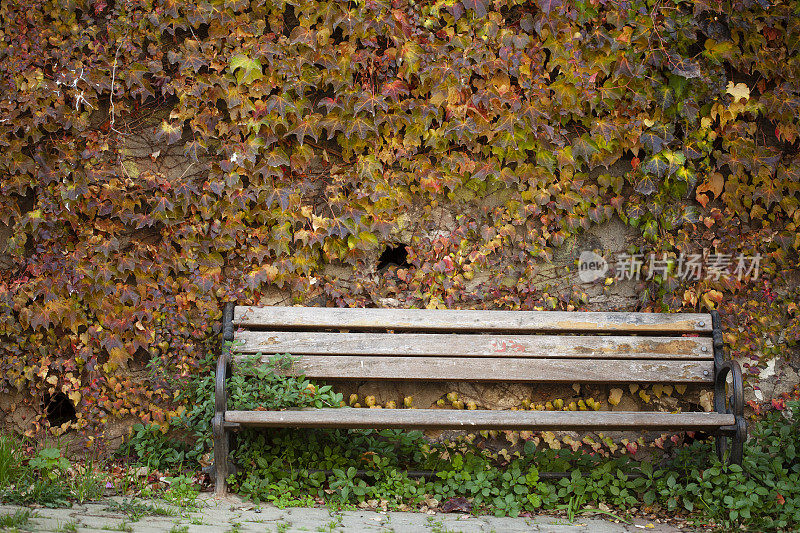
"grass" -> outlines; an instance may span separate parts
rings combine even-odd
[[[427,519],[427,524],[431,531],[431,533],[458,533],[457,531],[446,528],[442,520],[436,520],[432,517],[430,515]]]
[[[26,525],[34,515],[29,509],[21,509],[13,513],[0,516],[0,529],[14,531]]]
[[[47,507],[69,506],[73,501],[82,502],[99,499],[103,493],[104,480],[98,472],[93,460],[81,465],[73,464],[64,457],[63,451],[56,445],[48,445],[41,447],[31,454],[26,452],[23,442],[11,435],[0,434],[0,497],[4,502],[22,505],[33,503]]]
[[[116,512],[124,514],[132,521],[137,521],[144,516],[175,516],[176,513],[170,509],[148,503],[130,500],[114,501],[113,499],[105,509],[107,511]]]
[[[77,519],[74,519],[62,525],[59,529],[59,531],[66,532],[71,532],[73,533],[77,531],[77,528],[79,523]]]
[[[126,520],[121,522],[121,523],[115,526],[104,526],[100,529],[110,531],[120,531],[129,533],[133,531],[133,529]]]
[[[323,526],[318,527],[317,531],[322,532],[326,532],[333,533],[337,528],[341,528],[343,525],[343,519],[342,515],[337,514],[330,522]]]
[[[19,459],[20,453],[20,445],[17,440],[9,436],[0,434],[0,488],[8,486],[18,479],[22,468]]]

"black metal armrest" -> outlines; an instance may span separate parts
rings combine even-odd
[[[734,414],[737,418],[743,416],[744,402],[743,379],[740,367],[737,361],[730,360],[722,363],[715,371],[714,397],[715,403],[715,410],[719,413],[729,413]],[[728,374],[732,374],[732,391],[729,398],[726,389]]]

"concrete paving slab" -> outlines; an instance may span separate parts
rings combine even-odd
[[[281,509],[269,504],[258,505],[233,497],[217,500],[206,496],[198,500],[196,508],[181,508],[157,501],[121,499],[93,502],[60,509],[30,508],[36,515],[26,526],[25,530],[47,532],[63,531],[65,525],[74,524],[78,532],[93,533],[112,530],[139,533],[165,533],[184,529],[188,533],[228,533],[235,530],[244,533],[320,531],[336,532],[435,533],[510,533],[539,531],[553,533],[628,533],[646,531],[657,533],[675,533],[681,530],[671,526],[639,519],[634,524],[628,525],[593,517],[580,517],[573,522],[557,517],[545,515],[528,518],[517,518],[452,514],[434,514],[410,512],[386,512],[362,510],[348,511],[335,511],[322,507]],[[25,507],[0,503],[0,515],[12,514]],[[130,515],[165,509],[175,512],[175,516],[143,514],[139,517]]]

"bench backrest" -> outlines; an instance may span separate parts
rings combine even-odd
[[[260,307],[237,306],[234,311],[235,351],[241,354],[261,353],[266,361],[275,354],[289,353],[300,358],[291,371],[313,378],[337,379],[620,383],[652,382],[713,383],[714,365],[711,316],[707,314],[667,314],[612,312],[564,312],[280,307]]]

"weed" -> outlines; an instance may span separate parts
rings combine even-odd
[[[74,519],[68,522],[67,522],[60,527],[59,531],[70,533],[74,533],[78,531],[77,530],[79,522],[77,519]]]
[[[126,521],[124,520],[115,526],[104,526],[100,529],[110,531],[120,531],[130,533],[133,531],[133,527]]]
[[[196,501],[199,494],[199,489],[193,479],[189,476],[183,475],[172,477],[167,477],[166,480],[169,484],[168,488],[161,497],[166,501],[175,505],[185,508],[192,508],[196,507]]]
[[[34,515],[29,509],[19,509],[12,514],[8,514],[0,516],[0,529],[5,529],[14,530],[26,525]]]
[[[339,514],[335,514],[333,519],[325,525],[318,528],[316,531],[333,533],[337,528],[343,527],[343,517]]]
[[[0,435],[0,488],[8,486],[15,482],[19,477],[22,470],[19,442],[15,438],[5,435]]]
[[[105,510],[125,514],[132,521],[137,521],[144,516],[175,516],[176,513],[170,509],[148,503],[126,499],[119,501],[111,500]]]
[[[427,519],[427,524],[430,529],[431,533],[458,533],[454,530],[451,530],[445,527],[442,521],[434,519],[433,517],[429,516]]]

